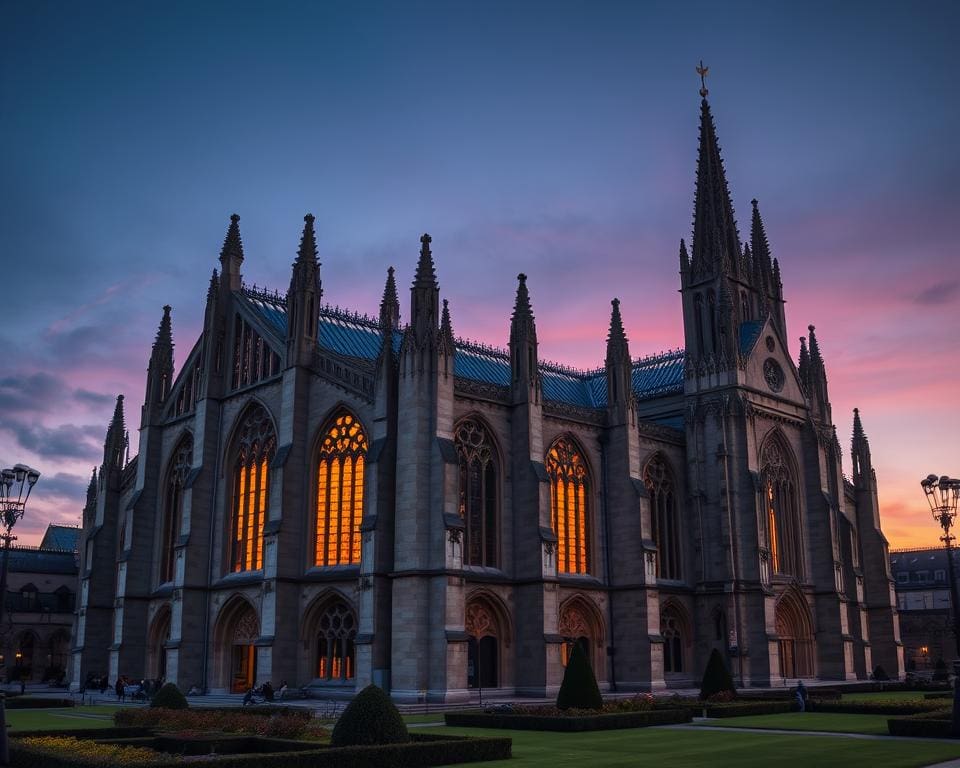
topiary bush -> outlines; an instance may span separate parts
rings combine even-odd
[[[881,681],[887,681],[890,679],[889,677],[881,665],[877,665],[874,670],[873,676],[874,680]]]
[[[731,676],[718,649],[714,648],[711,653],[702,679],[700,695],[700,699],[705,700],[718,693],[727,692],[732,694],[731,698],[736,696],[736,690]]]
[[[150,706],[154,708],[172,709],[176,710],[189,708],[189,704],[186,698],[174,683],[165,683],[154,696],[151,702]]]
[[[570,654],[556,702],[557,708],[562,710],[574,708],[596,710],[602,707],[603,701],[592,669],[579,643],[574,643]]]
[[[338,719],[331,736],[331,746],[338,747],[361,745],[379,745],[401,743],[409,741],[409,735],[405,724],[397,708],[383,689],[373,684],[366,686],[351,702]]]

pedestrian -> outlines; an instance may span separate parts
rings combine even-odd
[[[124,677],[118,677],[115,687],[116,696],[120,702],[125,702],[125,694]]]
[[[20,682],[20,693],[22,696],[25,692],[26,682],[26,675],[21,675]]]
[[[799,712],[805,712],[806,710],[808,694],[805,686],[802,680],[797,681],[796,696]]]

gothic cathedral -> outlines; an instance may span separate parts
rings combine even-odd
[[[349,695],[373,681],[399,700],[465,701],[477,687],[520,696],[554,696],[572,645],[582,646],[604,690],[657,690],[697,685],[712,648],[720,649],[738,686],[768,686],[799,678],[864,680],[878,664],[893,678],[903,674],[903,652],[868,440],[854,412],[851,480],[844,476],[825,370],[813,325],[801,340],[798,363],[790,356],[780,269],[754,199],[749,243],[740,240],[706,93],[701,103],[693,239],[678,249],[685,349],[633,359],[616,298],[612,305],[604,368],[588,373],[540,361],[530,286],[519,274],[507,350],[456,339],[446,299],[441,303],[431,237],[423,235],[405,323],[391,267],[377,318],[324,306],[313,216],[307,215],[286,295],[249,288],[242,282],[243,246],[235,214],[207,291],[204,330],[175,372],[170,307],[165,307],[149,361],[137,456],[127,461],[124,401],[120,396],[84,509],[71,681],[78,688],[90,674],[158,678],[214,692],[240,691],[266,680],[310,687],[323,696]]]

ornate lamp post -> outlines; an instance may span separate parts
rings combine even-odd
[[[23,464],[18,464],[12,468],[3,469],[0,473],[0,524],[3,530],[0,535],[4,545],[0,565],[0,627],[5,617],[8,565],[8,555],[11,541],[16,540],[12,530],[16,523],[23,517],[28,499],[33,488],[40,476],[40,472]],[[9,766],[9,754],[5,718],[4,695],[0,691],[0,764]]]
[[[955,539],[950,531],[955,521],[960,497],[960,479],[952,478],[945,475],[940,477],[932,474],[920,481],[934,518],[945,533],[940,539],[944,544],[946,550],[951,600],[951,612],[957,657],[954,662],[954,701],[952,717],[952,729],[955,734],[960,734],[960,610],[960,600],[958,596],[952,545]]]

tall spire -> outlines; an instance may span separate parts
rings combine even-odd
[[[97,490],[97,470],[94,466],[90,481],[87,488],[86,499],[86,505],[88,506],[96,502]]]
[[[430,245],[432,238],[429,234],[425,233],[420,237],[421,245],[420,254],[414,280],[414,285],[420,287],[437,287],[437,278]]]
[[[815,368],[818,366],[822,368],[824,363],[820,350],[818,342],[816,338],[814,325],[808,325],[809,337],[809,345],[811,365]]]
[[[532,310],[528,289],[526,283],[527,277],[523,272],[517,275],[518,283],[514,308],[511,318],[511,324],[510,341],[518,340],[523,337],[531,337],[536,344],[536,333],[535,320]]]
[[[418,347],[434,343],[440,319],[439,290],[430,244],[433,238],[425,232],[420,239],[421,247],[414,280],[411,289],[410,325],[413,332],[408,341]]]
[[[109,468],[123,468],[126,448],[126,432],[123,403],[124,397],[121,393],[117,398],[114,414],[107,432],[104,447],[104,472]]]
[[[315,288],[319,290],[319,268],[320,264],[317,258],[318,253],[314,228],[315,217],[308,213],[303,217],[305,222],[297,255],[293,268],[291,279],[290,290],[294,290],[298,288]]]
[[[738,274],[741,251],[734,213],[709,103],[703,98],[701,104],[700,138],[694,208],[692,256],[692,268],[695,278],[715,275],[721,272]]]
[[[869,442],[862,425],[858,408],[854,408],[853,433],[851,447],[851,455],[853,467],[853,477],[854,485],[862,487],[865,481],[869,482],[872,478],[872,466]]]
[[[614,298],[611,302],[612,307],[611,316],[607,340],[607,358],[608,362],[616,359],[621,359],[625,357],[629,360],[629,353],[628,340],[625,333],[620,310],[620,299]]]
[[[239,290],[241,286],[241,276],[240,269],[244,260],[243,247],[238,223],[240,219],[239,215],[233,214],[230,218],[230,223],[220,255],[221,270],[225,284],[231,290]]]
[[[808,328],[809,334],[809,356],[807,393],[814,416],[818,417],[824,423],[832,423],[831,409],[828,392],[828,386],[824,362],[815,333],[815,327],[811,324]]]
[[[141,421],[142,426],[152,422],[160,415],[160,407],[169,394],[173,382],[174,372],[173,342],[171,328],[170,306],[165,304],[148,365],[146,389]]]
[[[626,418],[627,409],[632,397],[632,365],[627,338],[624,329],[620,309],[620,301],[615,297],[611,302],[612,308],[608,334],[605,366],[607,381],[607,403],[611,416],[611,424],[620,423]]]
[[[514,307],[511,319],[509,345],[511,360],[511,400],[513,404],[540,402],[540,387],[538,363],[538,346],[535,320],[526,283],[527,276],[521,272],[517,277],[518,282]]]
[[[394,274],[394,266],[389,266],[387,273],[387,277],[380,306],[380,327],[383,329],[399,327],[399,299]]]
[[[291,278],[287,296],[287,365],[310,365],[313,359],[315,342],[317,335],[322,294],[313,215],[309,213],[304,216],[304,226],[296,259],[293,264]]]

